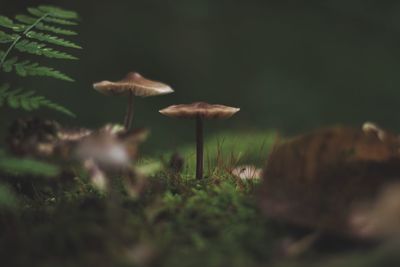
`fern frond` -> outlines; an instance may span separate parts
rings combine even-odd
[[[65,47],[80,49],[82,49],[82,47],[74,43],[55,36],[38,32],[32,31],[26,34],[26,36],[30,38],[38,40],[44,42]],[[1,34],[0,36],[0,41],[1,39]]]
[[[0,88],[0,107],[7,104],[10,107],[16,109],[22,109],[28,111],[35,110],[43,107],[51,109],[72,117],[76,115],[66,108],[45,98],[44,96],[40,96],[36,95],[34,91],[30,91],[24,92],[21,88],[14,90],[10,90],[10,87],[7,85],[2,85]]]
[[[48,25],[50,23],[65,26],[76,25],[78,17],[77,12],[66,10],[52,6],[40,6],[36,8],[28,8],[29,15],[19,15],[15,16],[15,21],[5,16],[0,15],[0,26],[9,30],[5,31],[0,30],[0,44],[7,44],[8,47],[0,51],[0,70],[7,72],[15,71],[19,76],[46,76],[68,81],[74,80],[59,71],[49,67],[42,66],[37,63],[28,60],[18,61],[17,57],[8,58],[14,50],[21,52],[50,58],[74,60],[77,58],[68,53],[46,46],[49,44],[70,48],[81,49],[79,45],[59,37],[56,35],[73,35],[77,34],[76,32],[56,26]],[[12,108],[20,108],[29,111],[44,107],[58,111],[70,116],[75,116],[72,112],[62,106],[47,99],[43,96],[36,95],[34,91],[23,92],[22,89],[10,90],[8,86],[0,86],[0,106],[6,105]],[[51,32],[51,34],[39,32],[44,31]]]
[[[47,17],[42,20],[51,23],[53,23],[68,26],[73,26],[78,25],[78,23],[70,20],[53,17]],[[37,8],[29,8],[27,9],[30,14],[37,17],[41,17],[48,13],[41,11]]]
[[[70,48],[81,49],[79,45],[56,36],[57,34],[72,35],[78,34],[70,30],[52,26],[44,23],[54,23],[64,25],[75,25],[75,20],[79,18],[76,12],[67,10],[52,6],[42,6],[35,8],[28,8],[29,15],[19,15],[15,16],[16,21],[20,22],[21,24],[16,23],[11,19],[5,16],[0,16],[0,25],[19,33],[17,34],[11,34],[0,30],[0,43],[10,43],[9,47],[3,52],[0,51],[0,69],[11,72],[13,63],[16,63],[6,59],[13,50],[17,50],[21,52],[52,58],[63,59],[78,59],[70,54],[45,46],[48,44],[57,45],[61,47],[66,47]],[[20,65],[17,70],[19,75],[27,75],[27,73],[41,73],[39,74],[50,73],[50,77],[57,77],[66,80],[71,80],[70,78],[58,72],[53,71],[49,68],[37,68],[40,66],[27,64]],[[25,71],[24,65],[30,65],[32,71]],[[37,31],[39,30],[52,32],[52,34],[48,34]],[[37,40],[32,42],[26,38]]]
[[[19,158],[12,156],[8,155],[3,151],[0,150],[0,171],[6,173],[13,175],[34,175],[48,177],[52,177],[56,176],[60,173],[60,169],[58,166],[45,162],[32,159],[24,158]]]
[[[74,81],[72,78],[61,72],[52,68],[39,65],[38,63],[33,63],[27,60],[19,62],[17,56],[7,60],[3,63],[2,67],[5,72],[10,72],[14,70],[18,75],[23,77],[30,76],[43,76],[50,77],[66,81],[70,81],[70,82]]]
[[[67,53],[55,50],[51,48],[46,47],[46,45],[42,43],[34,42],[29,41],[25,39],[26,40],[22,40],[15,45],[15,47],[18,51],[23,52],[24,52],[36,55],[42,55],[47,57],[50,58],[65,59],[76,60],[77,58]]]
[[[40,22],[35,25],[35,28],[41,30],[50,32],[58,34],[67,35],[74,35],[78,34],[74,31],[61,28],[48,25],[41,22]],[[17,15],[16,14],[15,19],[21,23],[28,25],[31,25],[37,21],[37,18],[35,18],[25,15]]]

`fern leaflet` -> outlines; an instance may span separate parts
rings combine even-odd
[[[64,19],[73,19],[75,20],[79,18],[78,14],[76,12],[59,8],[55,6],[44,5],[40,5],[38,8],[41,12],[45,13],[50,14],[50,16],[59,18]]]
[[[56,24],[64,25],[69,26],[74,26],[78,24],[79,23],[70,20],[54,17],[46,17],[44,20],[44,21]],[[27,9],[30,14],[37,17],[40,17],[47,13],[41,11],[37,8],[29,8]]]
[[[25,25],[15,24],[14,23],[11,19],[5,16],[0,15],[0,26],[10,29],[16,32],[20,32],[27,28],[26,27]]]
[[[18,75],[23,77],[30,76],[44,76],[51,77],[62,80],[72,82],[74,80],[65,74],[51,68],[43,66],[41,66],[37,63],[33,63],[27,60],[19,62],[17,57],[13,57],[13,58],[6,60],[3,65],[3,70],[6,72],[10,72],[14,70]]]
[[[50,58],[65,59],[76,60],[77,58],[67,53],[55,50],[51,48],[46,47],[46,45],[42,43],[39,43],[34,41],[30,41],[25,39],[17,43],[15,46],[16,49],[21,52],[24,52],[36,55],[42,55],[47,57]]]
[[[26,36],[32,39],[35,39],[40,41],[45,42],[56,45],[67,47],[71,48],[82,49],[82,47],[70,41],[65,40],[56,36],[51,35],[38,32],[30,31],[32,32],[27,33]],[[0,37],[1,39],[1,35]]]
[[[40,22],[36,24],[35,27],[40,30],[52,32],[57,34],[68,35],[74,35],[78,34],[74,31],[64,29],[57,27],[51,26]],[[21,23],[29,25],[31,25],[35,23],[37,19],[29,16],[23,15],[18,15],[14,18]],[[44,17],[43,21],[45,19]]]
[[[10,88],[7,84],[0,87],[0,106],[7,105],[12,108],[17,109],[22,109],[28,111],[36,110],[43,107],[51,109],[62,113],[75,118],[75,114],[66,108],[47,99],[43,96],[36,95],[34,91],[29,91],[23,92],[23,89],[10,90]]]
[[[14,41],[18,36],[18,35],[13,34],[9,34],[4,32],[0,30],[0,43],[10,43]]]

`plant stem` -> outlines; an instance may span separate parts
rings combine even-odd
[[[33,24],[26,28],[22,34],[18,36],[8,48],[1,59],[0,64],[0,69],[11,51],[20,40],[24,37],[39,23],[49,15],[49,13],[46,13],[36,20]]]
[[[127,131],[128,131],[131,129],[133,116],[133,99],[134,97],[132,92],[130,91],[129,90],[128,103],[125,119],[124,122],[124,126]]]
[[[204,143],[203,136],[203,120],[201,116],[197,116],[196,119],[196,179],[202,179],[203,177],[203,141]]]

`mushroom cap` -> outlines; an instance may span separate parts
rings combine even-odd
[[[234,168],[231,172],[231,174],[241,179],[242,180],[257,180],[261,178],[262,173],[262,169],[255,167],[257,166],[251,165],[245,165],[241,166],[238,166]]]
[[[196,102],[191,104],[187,104],[173,105],[159,111],[162,114],[170,117],[181,118],[194,118],[198,117],[207,118],[214,118],[223,119],[228,118],[232,116],[240,110],[240,108],[231,107],[223,105],[215,104],[210,104],[203,102]]]
[[[169,94],[175,91],[169,86],[163,83],[155,81],[150,80],[145,78],[138,73],[134,72],[129,72],[125,78],[119,81],[103,81],[93,84],[93,88],[98,91],[104,94],[109,95],[120,95],[128,92],[132,92],[135,96],[139,96],[143,97],[160,95]]]

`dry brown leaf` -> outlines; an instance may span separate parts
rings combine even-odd
[[[358,232],[349,226],[350,208],[353,204],[374,198],[382,187],[389,182],[400,179],[400,167],[399,138],[395,134],[376,128],[359,129],[344,127],[333,127],[316,130],[312,132],[275,145],[271,153],[263,174],[264,179],[260,194],[260,206],[267,216],[287,222],[311,228],[315,228],[352,236],[356,236]]]

